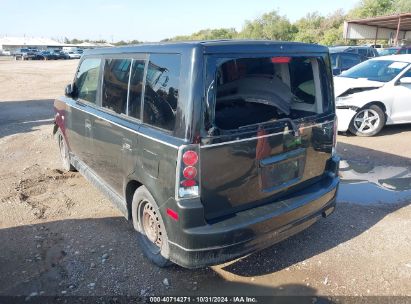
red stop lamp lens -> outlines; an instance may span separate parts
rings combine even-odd
[[[187,167],[183,170],[183,176],[187,179],[194,179],[196,177],[197,173],[197,169],[195,167],[189,166]]]
[[[198,156],[196,152],[194,151],[186,151],[183,155],[183,160],[184,164],[188,166],[192,166],[196,164],[198,160]]]
[[[272,63],[289,63],[291,61],[291,57],[272,57],[271,60]]]
[[[192,179],[187,179],[189,180],[184,180],[181,182],[181,186],[187,188],[187,187],[191,187],[196,186],[196,181]]]

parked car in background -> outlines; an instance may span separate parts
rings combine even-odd
[[[397,54],[411,54],[411,45],[406,45],[408,46],[403,46],[398,50]]]
[[[334,47],[330,47],[331,50],[332,48],[334,52],[342,52],[355,53],[367,58],[371,58],[378,57],[379,55],[376,48],[365,46],[336,46]]]
[[[75,168],[106,194],[134,225],[139,246],[150,260],[161,267],[171,262],[190,268],[219,264],[267,247],[305,229],[334,211],[339,180],[338,174],[339,160],[335,153],[336,121],[328,49],[322,46],[298,43],[265,41],[222,41],[155,44],[91,50],[83,55],[72,84],[66,86],[66,96],[55,100],[55,133],[63,165],[66,170]]]
[[[68,51],[70,52],[66,52],[66,53],[70,60],[71,59],[77,59],[81,58],[81,54],[78,53],[73,51]]]
[[[36,59],[41,60],[54,60],[58,59],[58,55],[57,55],[50,51],[41,51],[37,53],[36,54]]]
[[[60,50],[55,50],[51,53],[55,55],[57,59],[70,59],[70,58],[67,53],[64,52]]]
[[[36,54],[37,50],[35,49],[25,48],[21,48],[14,53],[15,60],[31,60],[36,59]]]
[[[400,48],[401,47],[390,47],[386,48],[380,49],[377,50],[379,54],[379,56],[383,56],[392,55],[396,54]]]
[[[330,48],[330,59],[331,59],[333,75],[338,75],[342,72],[368,59],[368,58],[365,57],[355,53],[341,52],[336,51],[332,48]]]
[[[411,123],[411,55],[390,55],[376,58],[363,62],[344,72],[341,75],[334,77],[334,83],[338,121],[338,131],[345,132],[349,130],[352,133],[359,136],[372,136],[378,134],[385,125],[407,123]]]

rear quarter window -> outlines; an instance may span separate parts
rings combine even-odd
[[[143,122],[156,127],[172,131],[174,127],[179,92],[180,80],[180,71],[181,59],[179,54],[151,54],[149,60],[147,69],[143,111]]]

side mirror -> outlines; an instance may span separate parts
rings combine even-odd
[[[73,93],[73,88],[72,84],[68,84],[65,89],[65,96],[70,97],[72,97]]]
[[[341,74],[342,70],[338,68],[334,68],[333,71],[333,75],[335,76]]]
[[[404,77],[399,80],[400,84],[411,84],[411,77]]]

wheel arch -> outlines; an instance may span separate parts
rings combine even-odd
[[[384,113],[385,116],[384,125],[386,124],[388,116],[387,109],[387,107],[383,102],[379,101],[373,101],[365,104],[361,109],[364,109],[373,105],[375,105],[381,108]]]
[[[387,116],[386,110],[387,112],[387,108],[386,106],[383,102],[379,101],[372,101],[367,103],[358,110],[363,109],[364,109],[372,105],[376,105],[380,107],[384,112]]]
[[[132,179],[128,181],[125,187],[125,197],[128,213],[128,220],[132,220],[132,203],[134,194],[137,189],[143,185],[142,183],[134,179]]]

